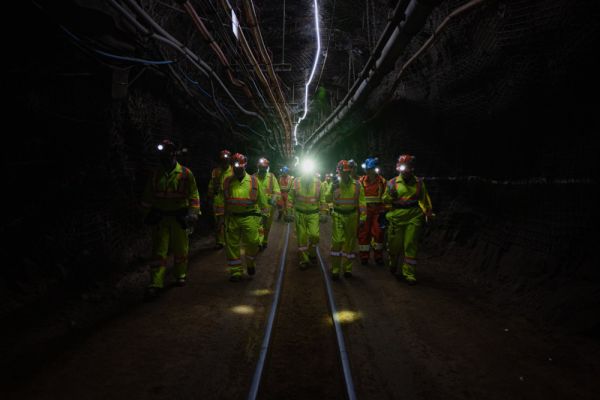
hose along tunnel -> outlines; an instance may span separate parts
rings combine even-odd
[[[595,260],[598,178],[598,61],[600,4],[587,0],[311,0],[270,2],[262,0],[106,0],[33,1],[7,3],[6,16],[21,18],[21,25],[4,25],[4,121],[3,150],[5,213],[2,224],[0,398],[5,399],[509,399],[595,399],[600,391],[600,276]]]

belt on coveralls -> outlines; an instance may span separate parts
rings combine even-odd
[[[349,210],[344,210],[337,208],[334,207],[333,211],[340,214],[351,214],[355,212],[356,212],[356,208],[348,209]]]
[[[304,214],[314,214],[319,213],[319,210],[307,210],[309,211],[302,210],[295,208],[295,211]]]
[[[239,217],[254,216],[260,217],[263,215],[256,211],[250,211],[248,212],[231,212],[231,216],[232,215]]]

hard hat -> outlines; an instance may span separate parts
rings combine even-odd
[[[373,169],[377,168],[378,164],[378,158],[367,158],[362,165],[362,168],[365,170]]]
[[[222,160],[230,160],[232,157],[231,153],[229,150],[223,149],[225,150],[221,150],[219,154],[219,159]]]
[[[283,166],[281,169],[281,173],[286,174],[288,174],[289,170],[290,169],[286,166]]]
[[[234,167],[237,168],[245,168],[247,164],[247,157],[240,153],[235,153],[232,158],[232,162]]]
[[[344,160],[340,160],[337,165],[337,168],[336,168],[338,172],[350,172],[352,171],[352,167],[349,162],[350,161]]]
[[[357,167],[357,164],[354,159],[350,159],[349,161],[348,159],[348,164],[349,164],[351,169],[353,169]]]
[[[399,156],[396,166],[397,171],[402,171],[413,168],[416,157],[413,156],[408,154],[404,154]]]
[[[257,165],[258,167],[269,168],[270,164],[269,160],[263,157],[259,159]]]
[[[162,153],[163,152],[167,153],[170,152],[174,152],[176,151],[176,147],[175,145],[172,141],[168,139],[163,139],[157,146],[158,151]]]

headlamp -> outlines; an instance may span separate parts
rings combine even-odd
[[[229,155],[228,154],[224,154],[223,157],[224,158],[229,158]]]
[[[162,144],[158,144],[157,147],[158,150],[161,151],[165,148],[164,147]]]
[[[235,162],[234,165],[234,167],[239,168],[240,167],[240,163],[239,162]]]
[[[399,166],[399,170],[401,171],[405,171],[406,170],[406,166],[407,165],[403,164]]]
[[[375,169],[375,173],[379,174],[380,170],[377,166]]]
[[[361,166],[362,169],[366,169],[366,163],[362,163]]]

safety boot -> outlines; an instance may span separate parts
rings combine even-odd
[[[310,263],[313,265],[316,265],[317,263],[317,256],[309,256]]]
[[[181,287],[187,286],[186,285],[186,277],[178,277],[176,280],[176,286]]]
[[[241,276],[239,275],[231,275],[229,279],[230,282],[237,282],[241,281]]]
[[[331,279],[334,281],[339,281],[340,277],[339,273],[331,273]]]
[[[247,274],[251,276],[255,275],[256,270],[254,266],[248,266],[247,269]]]
[[[369,261],[368,259],[361,259],[361,265],[366,266],[368,265]]]
[[[382,259],[376,259],[375,261],[378,266],[383,266],[384,264],[384,260]]]
[[[309,262],[305,261],[301,261],[303,262],[300,262],[300,267],[299,265],[300,270],[306,270],[309,266]]]
[[[344,277],[347,278],[352,278],[353,276],[352,272],[348,271],[344,272]]]

